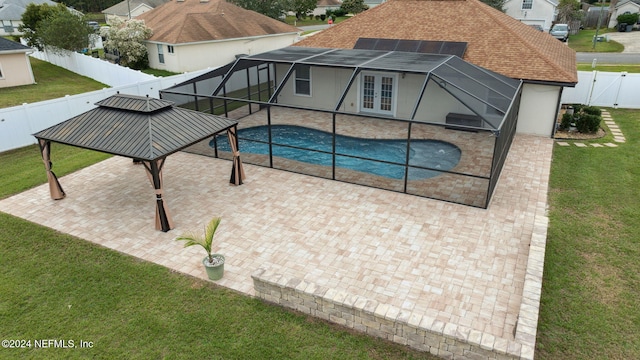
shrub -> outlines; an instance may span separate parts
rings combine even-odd
[[[346,11],[341,8],[339,8],[333,11],[333,15],[336,17],[342,17],[346,15],[347,14]]]
[[[639,16],[638,12],[633,14],[623,14],[618,16],[617,19],[618,23],[625,23],[628,25],[634,25],[638,22]]]
[[[321,18],[319,19],[323,21],[326,20],[326,15],[324,14],[318,16]]]
[[[595,133],[598,129],[600,124],[601,118],[600,116],[586,113],[581,113],[579,117],[576,120],[576,126],[578,131],[582,133]]]
[[[600,108],[593,106],[587,106],[582,108],[582,112],[592,115],[601,116],[602,112]]]
[[[559,130],[565,131],[569,129],[571,124],[574,120],[573,114],[564,113],[562,116],[562,118],[559,126]]]

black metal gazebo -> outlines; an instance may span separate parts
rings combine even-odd
[[[156,229],[166,232],[174,227],[166,203],[163,199],[162,169],[168,156],[196,143],[226,130],[232,145],[233,165],[230,183],[241,185],[244,174],[237,147],[237,122],[223,117],[176,107],[172,101],[130,95],[116,94],[96,103],[98,107],[34,134],[38,141],[47,173],[51,197],[56,200],[65,198],[65,193],[51,168],[50,151],[50,143],[55,142],[131,158],[135,161],[143,163],[156,194]]]

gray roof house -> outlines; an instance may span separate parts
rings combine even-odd
[[[123,19],[134,18],[163,4],[170,0],[125,0],[110,7],[102,11],[105,16],[105,20],[108,24],[108,16],[117,16],[123,18]]]
[[[18,31],[18,26],[22,24],[21,18],[28,5],[32,3],[37,5],[46,4],[53,6],[58,4],[50,0],[0,0],[0,21],[2,25],[0,29],[0,36],[17,35],[21,35]]]

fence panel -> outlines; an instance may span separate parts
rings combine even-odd
[[[563,92],[561,102],[565,104],[578,104],[618,108],[640,108],[640,97],[637,95],[640,90],[640,74],[631,74],[624,72],[578,71],[578,83],[575,88],[565,88]]]
[[[76,95],[29,104],[0,109],[0,152],[1,152],[37,143],[32,134],[59,123],[84,112],[95,108],[95,103],[118,92],[126,94],[155,97],[159,97],[159,90],[166,88],[200,75],[212,69],[204,70],[162,78],[153,77],[144,81],[85,93]]]
[[[114,64],[104,60],[73,52],[69,52],[64,55],[61,55],[49,52],[43,52],[37,51],[29,55],[35,58],[46,61],[81,75],[89,77],[104,84],[114,87],[124,85],[131,84],[153,79],[156,77],[144,73]]]

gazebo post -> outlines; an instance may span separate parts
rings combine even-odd
[[[240,159],[240,153],[238,149],[237,126],[233,126],[227,130],[228,139],[233,155],[233,164],[231,176],[230,183],[237,185],[241,185],[245,179],[245,175],[242,163]]]
[[[52,163],[50,159],[50,152],[51,142],[47,140],[43,139],[38,139],[38,143],[46,170],[50,193],[51,198],[55,200],[63,199],[66,195],[59,182],[56,176],[52,170]]]
[[[166,159],[167,158],[158,159],[149,161],[143,161],[148,176],[155,190],[156,196],[156,212],[155,219],[156,229],[166,232],[174,228],[173,222],[168,210],[166,203],[163,199],[162,195],[163,195],[162,168]]]

